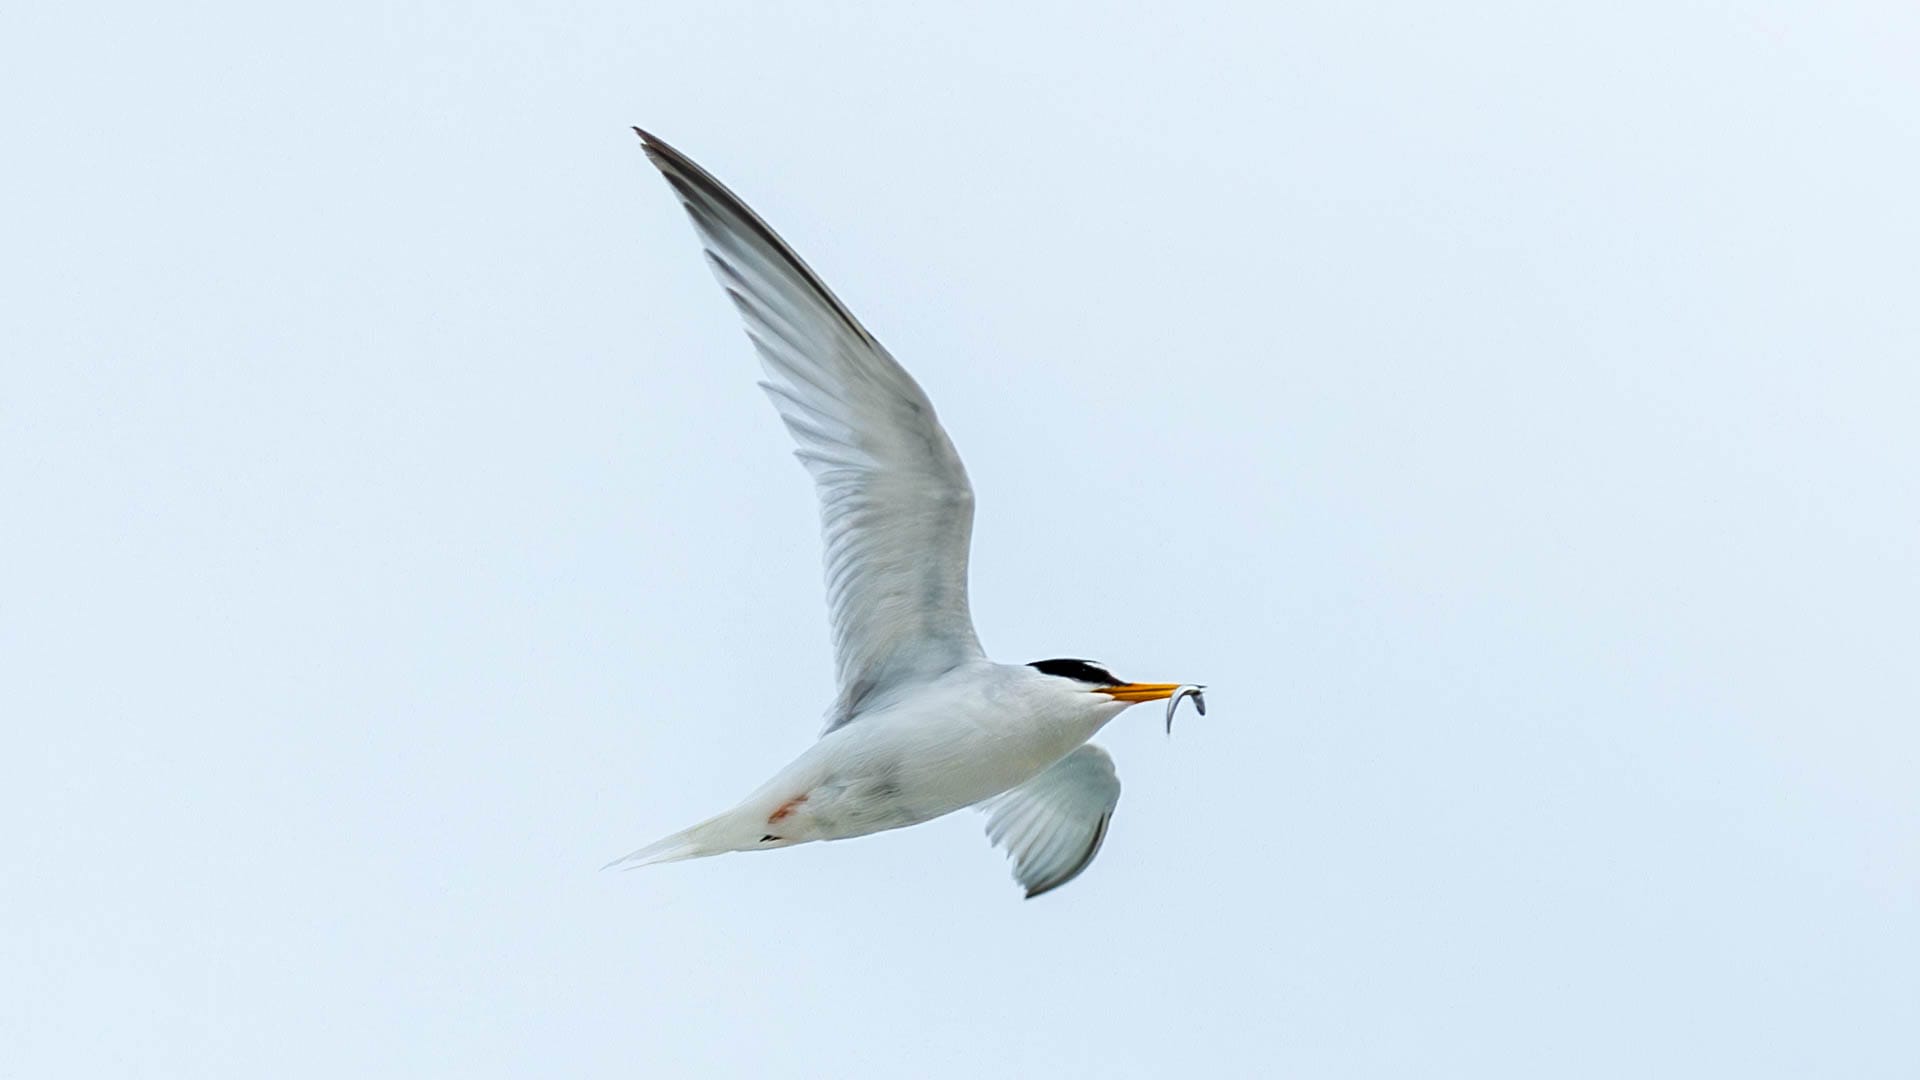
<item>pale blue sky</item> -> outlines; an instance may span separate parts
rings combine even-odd
[[[12,522],[0,542],[0,807],[15,839],[0,919],[0,1074],[25,1077],[674,1076],[1912,1077],[1920,1074],[1920,434],[1919,10],[1910,4],[1247,4],[1156,15],[1091,5],[625,4],[39,5],[10,14],[0,53],[9,165],[0,182],[0,491]],[[1164,737],[1150,708],[1108,729],[1126,790],[1100,860],[1069,888],[1025,904],[971,813],[861,841],[602,875],[601,862],[730,803],[807,743],[832,692],[810,489],[755,381],[755,361],[674,202],[625,129],[652,128],[719,174],[784,233],[928,388],[980,489],[973,600],[983,642],[1001,660],[1088,655],[1136,678],[1210,682],[1210,712]]]

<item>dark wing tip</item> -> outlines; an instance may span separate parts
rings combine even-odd
[[[637,126],[632,126],[648,158],[670,183],[690,212],[710,216],[723,215],[736,220],[725,227],[750,232],[816,293],[821,304],[843,323],[856,339],[878,349],[878,343],[799,256],[742,200],[697,163],[655,135]]]
[[[1112,815],[1110,811],[1102,815],[1096,826],[1093,838],[1081,858],[1065,872],[1050,880],[1037,883],[1026,891],[1024,899],[1030,900],[1056,889],[1072,881],[1088,868],[1102,846],[1110,824]]]
[[[716,187],[720,187],[704,170],[685,155],[656,135],[638,126],[633,126],[631,130],[640,138],[643,150],[650,161],[671,181],[677,176],[691,176],[703,178]]]
[[[637,126],[632,126],[631,130],[639,137],[644,151],[650,160],[665,173],[671,176],[674,170],[689,171],[699,170],[686,156],[652,133]]]
[[[1025,892],[1024,899],[1030,900],[1046,894],[1066,884],[1075,878],[1085,867],[1084,862],[1080,867],[1051,879],[1038,883],[1031,887]]]
[[[1029,900],[1034,899],[1051,891],[1066,883],[1065,879],[1051,881],[1029,889],[1025,892],[1024,899]]]

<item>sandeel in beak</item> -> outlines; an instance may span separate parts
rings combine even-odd
[[[1169,698],[1166,714],[1166,733],[1170,735],[1175,713],[1180,703],[1191,696],[1198,714],[1204,717],[1206,713],[1204,694],[1204,685],[1181,685]]]

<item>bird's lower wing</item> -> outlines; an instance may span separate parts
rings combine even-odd
[[[1121,789],[1110,755],[1099,747],[1087,743],[1035,777],[987,803],[987,834],[994,844],[1005,849],[1013,864],[1013,874],[1030,899],[1071,881],[1090,864],[1102,844]]]

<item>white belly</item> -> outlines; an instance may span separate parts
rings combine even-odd
[[[1033,777],[1087,740],[1126,705],[1088,693],[1033,693],[1022,681],[1003,686],[963,677],[928,686],[895,705],[855,719],[819,741],[758,793],[769,805],[767,834],[787,843],[848,838],[924,822],[993,797]]]

